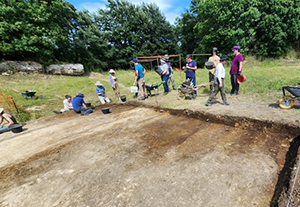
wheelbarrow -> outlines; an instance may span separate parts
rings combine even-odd
[[[165,82],[163,81],[159,84],[145,84],[145,85],[147,91],[147,95],[151,97],[151,96],[155,95],[158,95],[159,93],[159,86]],[[152,93],[152,91],[155,91],[155,94]]]
[[[39,97],[35,96],[36,92],[37,91],[30,90],[26,90],[23,94],[21,91],[21,95],[25,97],[26,98],[36,99]]]
[[[196,91],[197,91],[201,88],[203,88],[207,86],[208,85],[210,85],[214,82],[210,82],[194,86],[191,84],[191,80],[188,79],[182,83],[178,89],[178,94],[177,98],[180,100],[185,100],[186,98],[190,98],[195,99],[197,95],[196,96]]]
[[[294,100],[295,100],[300,98],[300,87],[286,86],[284,87],[282,87],[283,96],[284,97],[279,100],[279,104],[280,108],[284,109],[288,109],[292,107],[294,104]],[[287,91],[292,95],[286,95],[286,91]]]

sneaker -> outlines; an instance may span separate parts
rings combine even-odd
[[[212,104],[207,102],[206,101],[205,106],[212,106]]]
[[[169,92],[164,92],[164,94],[162,95],[167,95],[168,93]]]
[[[142,97],[138,99],[139,101],[146,100],[144,99],[146,98]]]
[[[230,105],[230,102],[226,101],[225,103],[224,101],[224,105]]]
[[[61,114],[63,112],[56,111],[52,111],[56,114]]]

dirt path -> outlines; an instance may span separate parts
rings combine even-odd
[[[1,178],[0,183],[0,206],[6,207],[23,206],[139,206],[192,206],[269,206],[276,186],[278,176],[285,162],[285,158],[291,142],[296,136],[297,130],[276,128],[281,116],[286,118],[288,124],[297,126],[297,116],[291,118],[289,111],[281,111],[267,124],[257,123],[241,118],[237,118],[238,112],[246,109],[235,107],[241,105],[239,98],[233,99],[230,107],[217,104],[210,108],[204,107],[205,100],[201,97],[191,101],[184,102],[184,107],[177,100],[170,104],[162,95],[133,105],[112,105],[110,114],[104,116],[98,108],[93,115],[83,117],[73,113],[64,114],[28,123],[25,127],[27,130],[19,134],[6,133],[1,134],[0,141],[1,152],[0,161]],[[270,117],[274,108],[268,106],[267,110],[248,102],[245,113],[250,115],[251,119],[267,114],[263,119]],[[185,108],[191,109],[170,111],[142,107],[138,107],[139,104],[158,106],[174,104],[176,109]],[[169,96],[177,96],[173,92]],[[218,122],[227,122],[227,125]],[[199,114],[193,112],[200,110]],[[230,117],[235,117],[233,121]]]

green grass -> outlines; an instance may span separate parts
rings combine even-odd
[[[109,82],[109,72],[100,74],[93,73],[89,76],[78,77],[68,76],[59,76],[40,74],[33,74],[26,76],[17,74],[10,76],[1,76],[0,81],[1,90],[8,95],[12,96],[17,104],[28,111],[32,116],[24,115],[23,121],[53,115],[53,110],[59,110],[63,108],[62,100],[67,93],[73,97],[80,92],[85,93],[85,102],[90,102],[95,106],[99,105],[97,96],[95,92],[95,84],[97,80],[101,81],[107,90],[107,94],[112,101],[116,101],[114,94]],[[288,85],[296,85],[300,80],[300,75],[299,71],[300,63],[297,61],[275,60],[271,59],[260,62],[251,57],[247,57],[246,61],[244,65],[243,74],[247,76],[247,81],[241,85],[241,93],[247,95],[255,95],[262,98],[267,94],[271,94],[274,92],[280,93],[282,87]],[[134,80],[134,73],[130,70],[116,70],[121,90],[121,95],[126,95],[128,99],[132,99],[134,95],[129,92]],[[39,98],[35,100],[27,99],[13,89],[23,92],[27,90],[37,90],[36,96],[42,95],[47,97],[44,100]],[[208,82],[208,69],[200,68],[196,73],[197,84]],[[145,75],[146,83],[160,83],[161,79],[155,71],[151,71]],[[225,66],[227,72],[225,80],[226,92],[231,90],[229,70],[230,70],[230,63]],[[185,73],[174,72],[177,87],[185,80]],[[201,92],[208,93],[208,87]],[[163,88],[161,85],[160,89],[162,92]]]

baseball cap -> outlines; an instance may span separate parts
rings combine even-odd
[[[228,60],[228,56],[225,54],[223,54],[220,59],[220,61],[227,60]]]
[[[240,46],[234,46],[232,51],[239,50],[241,49]]]
[[[133,60],[134,63],[137,63],[138,61],[135,57]]]
[[[168,54],[167,54],[163,57],[167,60],[169,59],[169,58]]]
[[[191,55],[187,54],[189,55],[186,55],[186,58],[191,58]]]

